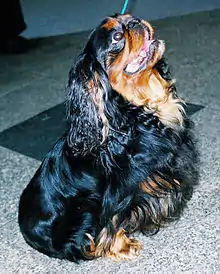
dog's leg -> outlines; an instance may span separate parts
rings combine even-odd
[[[182,205],[184,202],[182,199],[182,190],[180,184],[180,182],[174,179],[165,179],[156,175],[153,179],[149,179],[144,182],[140,184],[139,194],[132,205],[131,215],[126,228],[129,233],[132,233],[136,231],[140,231],[146,235],[150,235],[156,233],[160,227],[166,226],[169,222],[176,219],[181,211]]]
[[[142,248],[142,244],[137,241],[138,240],[128,238],[124,229],[120,229],[116,234],[115,236],[108,252],[106,252],[105,256],[112,259],[116,261],[133,259],[134,258],[138,256],[141,248]]]
[[[91,241],[90,251],[89,251],[92,256],[97,257],[105,257],[110,258],[115,261],[128,260],[133,259],[138,256],[141,248],[142,248],[142,244],[138,242],[138,241],[134,239],[130,239],[126,234],[126,231],[122,228],[119,229],[116,234],[112,237],[109,236],[105,227],[100,233],[98,237],[99,239],[96,243],[93,241],[92,236],[87,234]]]

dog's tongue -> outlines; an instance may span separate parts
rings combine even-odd
[[[147,53],[149,50],[150,45],[152,41],[150,40],[148,40],[146,39],[143,45],[139,54],[139,56],[144,57],[146,57]]]
[[[152,40],[148,40],[146,39],[139,53],[138,57],[133,60],[127,65],[126,70],[131,73],[133,73],[138,70],[138,69],[143,62],[145,57],[147,56],[147,51],[148,53],[150,45],[152,42]]]
[[[142,47],[141,52],[143,51],[148,52],[149,51],[149,47],[152,42],[152,40],[148,40],[146,39]]]

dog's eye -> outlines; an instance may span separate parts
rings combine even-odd
[[[115,32],[113,35],[113,41],[111,42],[115,43],[120,42],[118,41],[122,40],[123,36],[123,33],[121,32]]]

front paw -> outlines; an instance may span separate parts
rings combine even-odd
[[[124,229],[120,229],[116,234],[114,240],[114,241],[111,245],[110,249],[105,255],[105,256],[114,260],[114,261],[129,260],[136,258],[139,254],[142,247],[142,244],[138,242],[138,241],[134,239],[130,239],[126,236],[125,231]]]

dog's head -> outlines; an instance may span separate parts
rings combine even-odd
[[[96,57],[102,65],[108,75],[111,86],[119,93],[130,102],[136,105],[147,105],[150,99],[159,99],[157,98],[152,98],[157,96],[153,90],[150,90],[150,81],[154,81],[152,76],[154,67],[164,54],[165,49],[165,45],[163,41],[154,38],[154,31],[152,27],[148,22],[132,16],[130,15],[120,15],[115,17],[110,17],[103,21],[99,27],[93,34],[95,39],[94,43],[96,50]]]
[[[163,123],[168,125],[181,124],[182,120],[180,100],[172,94],[171,89],[173,82],[169,77],[163,77],[168,73],[163,62],[158,66],[163,56],[165,49],[165,43],[161,40],[155,39],[153,28],[148,22],[129,15],[118,15],[106,18],[91,34],[88,42],[78,57],[75,64],[70,71],[68,101],[67,108],[69,117],[81,113],[84,117],[87,115],[85,109],[89,110],[89,117],[93,119],[92,123],[98,125],[101,118],[102,128],[102,137],[104,138],[108,135],[109,121],[108,116],[111,115],[111,106],[109,99],[113,91],[120,95],[127,101],[136,106],[143,106],[148,111],[153,113],[160,118]],[[81,104],[77,107],[75,98]]]

